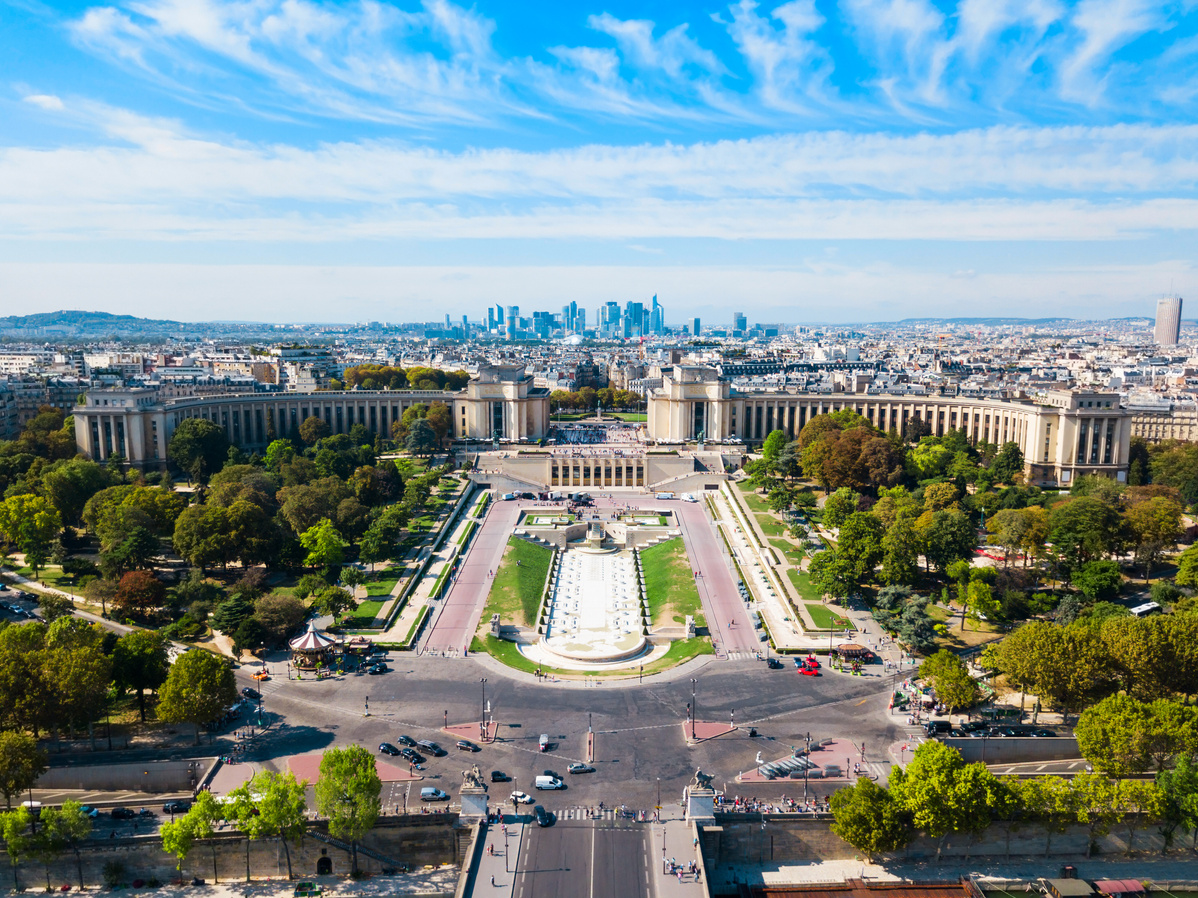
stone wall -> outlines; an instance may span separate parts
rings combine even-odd
[[[1075,738],[1067,737],[1045,738],[1028,737],[978,738],[950,738],[942,739],[944,744],[958,750],[966,762],[1011,763],[1038,761],[1079,759],[1081,755]]]
[[[406,863],[414,869],[426,865],[459,864],[468,848],[474,827],[459,826],[456,813],[383,818],[361,844],[395,863],[386,863],[359,850],[358,865],[365,872],[378,873],[393,866]],[[276,840],[249,841],[238,832],[230,831],[218,834],[211,844],[198,842],[183,864],[182,873],[185,878],[201,877],[209,881],[245,880],[247,842],[252,877],[286,877],[287,861],[282,845]],[[155,835],[86,842],[81,851],[84,882],[89,885],[102,885],[104,865],[115,860],[124,866],[123,882],[129,883],[137,879],[168,882],[176,877],[176,859],[162,850],[161,838]],[[313,832],[326,833],[324,823],[313,824],[299,846],[290,845],[292,869],[297,878],[316,876],[323,858],[327,860],[331,874],[348,874],[352,867],[351,851],[318,839]],[[54,887],[66,883],[79,884],[75,855],[68,850],[52,865],[50,878]],[[45,869],[33,859],[22,861],[18,872],[23,886],[45,884]]]
[[[217,762],[215,757],[181,760],[159,760],[136,763],[113,763],[109,762],[50,767],[37,781],[36,788],[48,790],[76,790],[117,792],[130,791],[150,793],[190,793],[202,781]]]

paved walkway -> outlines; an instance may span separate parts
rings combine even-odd
[[[487,825],[485,836],[485,843],[477,868],[472,889],[466,892],[467,896],[494,896],[498,898],[507,898],[513,894],[525,823],[515,822],[516,818],[506,814],[505,823]]]
[[[701,870],[699,850],[695,844],[691,825],[686,820],[667,820],[651,826],[651,843],[654,855],[651,859],[650,869],[654,870],[654,895],[658,898],[692,898],[708,894],[699,874],[684,872],[681,877],[667,872],[670,858],[684,870],[692,860]]]

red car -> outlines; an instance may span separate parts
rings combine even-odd
[[[814,668],[808,667],[802,667],[799,672],[805,676],[819,676],[821,675],[819,670]]]
[[[813,654],[806,657],[805,662],[807,666],[817,670],[820,668],[820,664]]]

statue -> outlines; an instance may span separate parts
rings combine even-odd
[[[471,769],[462,771],[462,775],[463,779],[462,788],[483,789],[484,787],[481,772],[477,764],[474,764]]]
[[[700,768],[697,768],[694,777],[693,785],[697,788],[702,789],[711,789],[711,785],[714,775],[712,774],[704,774]]]

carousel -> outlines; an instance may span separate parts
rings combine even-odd
[[[298,670],[311,670],[318,671],[328,668],[340,652],[340,645],[333,637],[317,630],[310,624],[307,630],[298,637],[290,641],[291,663]]]

